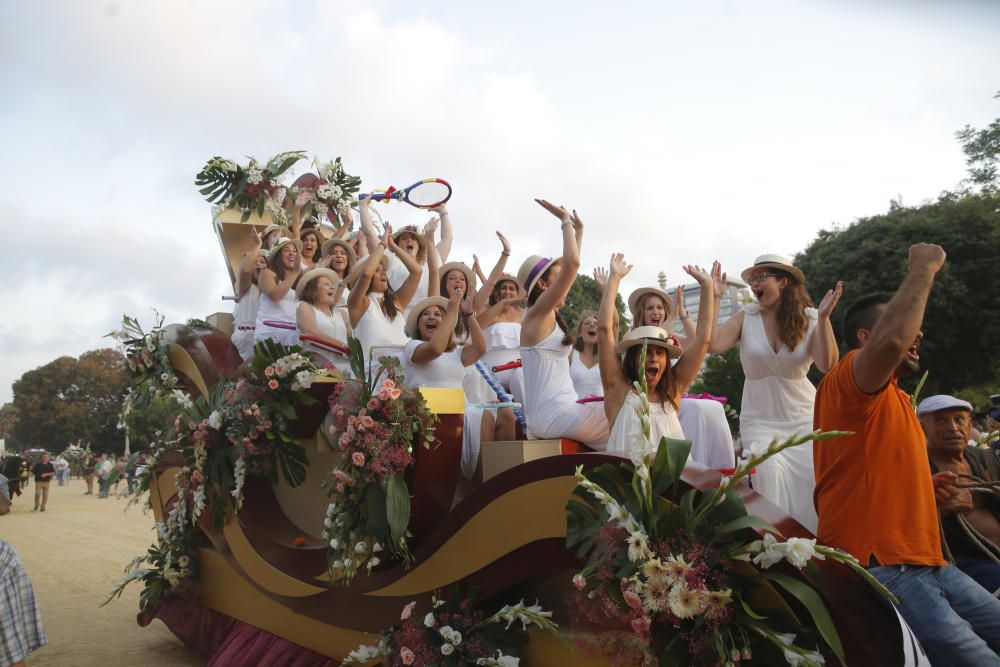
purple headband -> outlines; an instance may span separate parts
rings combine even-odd
[[[552,258],[542,258],[530,271],[527,277],[523,288],[528,291],[528,286],[532,283],[535,278],[546,265],[548,263],[552,262]]]

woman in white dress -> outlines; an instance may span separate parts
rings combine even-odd
[[[322,258],[320,262],[326,264],[336,275],[342,288],[337,306],[346,306],[348,290],[346,289],[348,277],[357,262],[357,257],[354,249],[349,241],[335,237],[325,242],[321,249]]]
[[[295,325],[296,317],[296,304],[294,287],[301,274],[301,267],[299,257],[301,242],[296,239],[281,237],[268,253],[267,266],[260,274],[259,283],[261,293],[256,318],[254,334],[254,344],[267,339],[289,346],[298,344],[298,332]],[[271,321],[278,325],[263,324]]]
[[[580,399],[598,397],[603,396],[603,388],[600,375],[598,352],[598,337],[597,314],[592,311],[583,311],[575,331],[575,338],[572,350],[570,354],[570,365],[569,372],[577,395]]]
[[[525,383],[524,411],[530,437],[543,439],[568,438],[581,442],[594,449],[604,451],[609,433],[608,421],[600,403],[579,404],[569,373],[568,359],[572,341],[565,322],[558,312],[562,306],[579,270],[583,225],[579,216],[544,200],[535,200],[560,220],[563,240],[563,255],[556,259],[531,256],[523,263],[518,273],[518,279],[528,296],[528,308],[525,312],[521,328],[522,361]]]
[[[378,371],[378,356],[399,353],[408,340],[404,328],[405,319],[404,310],[410,303],[418,285],[422,271],[415,258],[398,246],[391,233],[391,228],[386,224],[386,231],[381,241],[376,243],[370,255],[356,266],[349,280],[350,292],[347,303],[351,326],[363,349],[370,378]],[[387,249],[393,252],[410,270],[410,275],[397,292],[391,288],[387,280],[388,258],[384,256]]]
[[[614,254],[611,259],[609,273],[598,317],[598,349],[600,357],[600,371],[605,397],[603,406],[611,427],[607,451],[629,456],[635,454],[641,427],[638,409],[641,403],[633,384],[644,376],[647,387],[647,398],[650,408],[651,446],[656,450],[662,437],[682,439],[684,434],[677,412],[681,396],[696,377],[706,354],[713,327],[712,318],[702,318],[688,347],[683,353],[676,338],[664,329],[653,326],[640,326],[628,332],[616,349],[625,356],[621,363],[616,353],[614,319],[616,298],[621,279],[629,273],[632,267],[625,263],[621,254]],[[701,285],[701,307],[711,313],[714,301],[713,276],[722,272],[716,261],[711,274],[697,266],[685,266],[684,270]],[[643,343],[647,348],[644,368],[639,366]]]
[[[317,227],[305,227],[300,233],[299,240],[302,242],[301,261],[303,271],[307,271],[314,266],[321,256],[321,248],[324,240]]]
[[[344,354],[340,354],[330,347],[347,350],[347,340],[352,334],[349,318],[346,308],[336,306],[343,288],[335,272],[327,268],[314,268],[302,275],[296,288],[296,294],[299,300],[296,313],[300,336],[308,336],[323,340],[328,346],[310,341],[303,341],[303,348],[317,357],[321,364],[335,367],[346,377],[351,377],[349,360]]]
[[[474,364],[485,353],[485,342],[475,314],[471,295],[464,298],[457,288],[449,299],[437,296],[425,299],[416,304],[407,319],[407,333],[413,338],[405,346],[403,354],[405,383],[420,387],[441,387],[462,388],[466,368]],[[466,478],[473,479],[478,465],[481,441],[513,440],[515,436],[515,419],[512,411],[508,408],[498,410],[466,407],[463,434],[462,470]],[[460,318],[465,320],[469,333],[469,344],[456,346],[454,332],[455,323]]]
[[[510,253],[510,244],[498,230],[497,235],[502,245],[500,256],[489,277],[484,280],[484,287],[476,295],[476,309],[487,345],[487,351],[481,361],[487,369],[506,365],[520,360],[520,337],[523,314],[524,295],[520,290],[516,277],[504,272]],[[524,379],[522,367],[494,372],[494,376],[517,403],[524,403]],[[489,393],[486,400],[494,400],[495,394]]]
[[[806,292],[804,274],[783,256],[770,254],[758,257],[753,266],[741,273],[758,299],[721,325],[709,351],[718,354],[739,343],[741,360],[746,377],[740,422],[742,445],[748,450],[753,443],[765,445],[775,438],[782,440],[793,435],[812,432],[815,388],[805,375],[813,362],[821,372],[827,372],[839,360],[839,352],[829,318],[842,293],[842,283],[828,291],[817,310]],[[754,489],[787,512],[814,533],[818,522],[813,500],[815,482],[811,442],[786,450],[763,464],[751,478]]]
[[[246,254],[240,264],[235,291],[236,304],[233,311],[234,324],[231,339],[245,362],[253,356],[254,334],[260,297],[260,291],[258,284],[260,274],[267,265],[266,259],[267,253],[261,249],[262,237],[255,233],[255,248]]]
[[[679,417],[686,436],[692,443],[691,459],[710,468],[725,469],[735,467],[735,455],[733,441],[728,419],[721,404],[713,400],[682,397],[679,406]],[[629,295],[628,302],[634,326],[653,326],[662,327],[673,335],[674,324],[679,314],[687,336],[678,338],[682,349],[687,350],[696,335],[696,328],[683,309],[682,290],[678,290],[677,298],[673,300],[665,291],[652,287],[644,287],[634,291]],[[726,275],[717,270],[713,275],[713,309],[709,312],[711,316],[701,319],[716,319],[720,301],[726,285]]]

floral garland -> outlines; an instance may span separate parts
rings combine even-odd
[[[262,166],[252,156],[245,167],[231,160],[216,156],[209,160],[195,177],[195,183],[202,195],[211,203],[219,204],[226,208],[239,208],[242,212],[241,221],[245,222],[253,212],[261,217],[266,209],[278,225],[288,223],[284,208],[286,189],[278,180],[292,165],[306,157],[305,151],[288,151],[277,154]]]
[[[323,164],[316,158],[313,163],[321,179],[312,186],[293,188],[291,193],[295,198],[295,205],[303,207],[303,217],[313,214],[321,218],[325,216],[330,222],[339,227],[337,214],[347,210],[359,189],[361,178],[345,173],[340,156],[333,161]]]
[[[163,335],[163,315],[155,310],[157,318],[156,323],[148,333],[144,331],[137,319],[127,315],[123,316],[122,329],[105,335],[118,340],[123,347],[128,368],[131,374],[131,390],[125,406],[123,406],[123,413],[132,406],[141,407],[147,406],[154,396],[162,396],[171,392],[180,385],[175,371],[169,360],[169,351]]]
[[[846,564],[891,600],[893,596],[847,553],[798,537],[779,542],[780,531],[758,517],[750,516],[734,488],[752,469],[786,449],[806,442],[842,436],[844,432],[816,432],[751,448],[748,457],[713,491],[689,490],[679,499],[677,485],[690,449],[690,442],[663,438],[656,448],[650,441],[649,409],[643,380],[634,385],[641,401],[636,409],[642,428],[628,463],[602,465],[587,472],[577,469],[578,486],[568,506],[567,544],[586,565],[572,580],[575,590],[574,600],[581,618],[598,628],[613,628],[596,634],[607,655],[628,655],[635,664],[729,665],[758,658],[760,664],[820,665],[825,662],[823,651],[828,650],[844,661],[841,642],[828,612],[817,592],[797,578],[766,570],[783,559],[796,568],[819,574],[812,559],[831,559]],[[754,609],[755,593],[766,583],[775,584],[797,599],[809,613],[811,622],[804,624],[782,610]],[[762,539],[746,540],[750,528],[767,531]]]
[[[387,555],[410,563],[410,554],[407,543],[407,530],[410,514],[409,493],[402,475],[413,463],[413,448],[420,439],[426,448],[433,440],[434,417],[418,390],[404,385],[398,373],[398,360],[383,357],[381,371],[370,381],[366,378],[361,344],[352,337],[349,341],[352,371],[359,380],[349,380],[340,384],[330,396],[331,418],[329,433],[342,457],[323,483],[330,499],[323,536],[329,543],[328,560],[331,572],[348,583],[363,566],[370,572]]]
[[[515,605],[506,605],[490,616],[476,607],[475,595],[463,597],[458,587],[453,587],[447,601],[433,596],[431,609],[424,615],[415,614],[416,601],[412,601],[405,606],[400,616],[401,623],[386,630],[376,644],[361,646],[351,652],[341,664],[349,665],[380,658],[387,667],[410,666],[418,667],[471,665],[493,667],[518,667],[520,658],[517,654],[517,647],[528,642],[527,627],[534,626],[558,635],[557,625],[551,621],[552,612],[544,611],[538,604],[526,606],[523,599]],[[512,625],[521,622],[521,628]]]

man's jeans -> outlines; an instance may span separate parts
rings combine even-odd
[[[955,566],[943,567],[896,565],[872,567],[868,570],[900,600],[899,611],[922,645],[933,665],[948,665],[976,667],[1000,666],[1000,601]]]

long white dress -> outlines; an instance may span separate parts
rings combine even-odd
[[[334,340],[346,342],[350,334],[349,317],[345,308],[334,308],[330,315],[310,303],[310,305],[314,312],[316,326],[322,337],[327,340]],[[346,377],[352,377],[349,360],[345,357],[334,353],[327,349],[308,341],[304,341],[303,348],[315,354],[323,360],[336,368]]]
[[[813,359],[809,351],[809,345],[817,324],[817,311],[809,307],[805,311],[809,321],[807,333],[793,351],[782,343],[777,354],[769,345],[758,303],[744,306],[744,319],[740,341],[740,356],[746,379],[742,398],[741,437],[745,450],[753,443],[767,444],[776,436],[782,440],[792,435],[813,431],[813,412],[816,390],[806,376]],[[758,467],[752,481],[755,490],[780,507],[815,534],[818,521],[813,499],[815,484],[812,442],[784,450],[785,451]]]
[[[385,295],[371,291],[368,295],[369,303],[367,311],[362,315],[354,329],[354,337],[358,339],[364,352],[365,361],[371,377],[379,370],[378,358],[382,356],[396,356],[401,358],[402,349],[409,339],[404,332],[405,316],[399,311],[391,321],[383,312],[379,302]]]
[[[408,386],[427,387],[462,388],[466,368],[461,360],[462,346],[456,346],[454,350],[443,353],[430,362],[419,364],[413,362],[412,357],[416,350],[424,341],[410,339],[405,346],[402,353],[405,382]],[[483,408],[466,407],[463,428],[463,443],[461,463],[463,473],[468,479],[473,479],[478,462],[481,444],[481,432]]]
[[[409,276],[409,270],[403,262],[394,254],[389,254],[389,266],[386,275],[388,283],[394,291],[398,291]],[[414,294],[403,313],[404,321],[415,305],[428,296],[429,272],[424,265],[418,285]]]
[[[294,289],[288,289],[279,302],[275,302],[261,291],[255,323],[254,344],[266,339],[270,339],[285,345],[299,345],[299,333],[297,328],[287,329],[264,325],[264,321],[277,321],[296,326],[296,297]]]
[[[255,325],[260,296],[260,290],[256,284],[251,284],[249,288],[237,302],[234,308],[234,327],[231,339],[244,360],[249,360],[253,353]]]
[[[641,425],[637,410],[640,404],[639,396],[629,390],[618,413],[607,444],[607,452],[621,454],[627,456],[636,448],[636,441],[641,435]],[[671,404],[650,403],[650,421],[652,446],[656,447],[662,437],[684,440],[685,436],[676,412]]]
[[[599,364],[595,364],[593,367],[589,368],[582,362],[580,355],[575,348],[571,355],[569,371],[571,379],[578,397],[583,398],[593,396],[603,396],[603,385],[601,380]]]
[[[489,369],[516,361],[521,358],[520,338],[521,326],[520,322],[495,322],[483,330],[487,351],[480,361]],[[523,404],[524,398],[524,375],[521,367],[500,371],[494,374],[499,382],[511,395],[514,401]],[[490,396],[489,400],[496,400],[495,394]]]
[[[572,346],[562,344],[563,332],[557,325],[550,334],[534,346],[521,348],[521,354],[525,385],[524,411],[530,437],[541,439],[567,438],[579,441],[596,450],[604,451],[609,435],[609,427],[602,403],[578,404],[576,392],[569,374],[568,356]]]
[[[727,418],[722,403],[709,399],[682,398],[679,405],[679,420],[687,439],[691,440],[692,444],[690,459],[711,468],[718,469],[727,469],[735,467],[735,453],[732,436]]]

